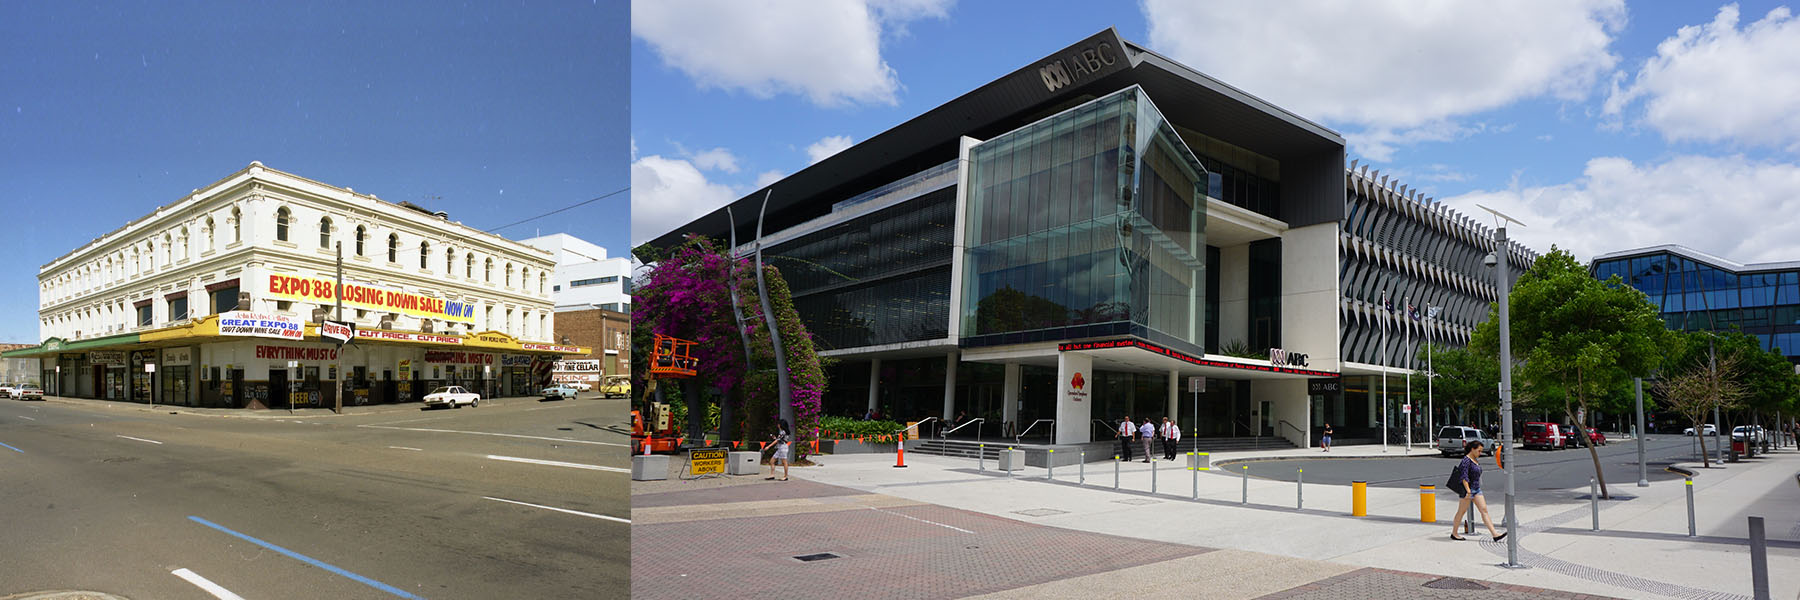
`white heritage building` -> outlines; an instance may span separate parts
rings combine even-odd
[[[531,394],[547,377],[550,363],[563,354],[587,354],[586,349],[556,344],[551,283],[556,260],[551,253],[471,228],[407,202],[396,203],[253,164],[51,261],[39,270],[41,345],[5,353],[7,357],[41,357],[44,383],[51,394],[187,405],[270,408],[294,405],[333,405],[341,389],[345,404],[417,400],[429,386],[461,384],[488,396]],[[318,334],[321,321],[336,320],[334,292],[340,246],[344,281],[342,321],[355,324],[356,342],[342,347]]]

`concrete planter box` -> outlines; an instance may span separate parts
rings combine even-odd
[[[727,473],[731,475],[755,475],[760,473],[760,453],[752,451],[737,451],[728,453],[727,462]]]
[[[839,454],[896,453],[896,446],[894,442],[881,443],[877,442],[862,442],[854,440],[832,440],[821,442],[821,450],[828,453]]]
[[[1081,446],[1051,446],[1049,447],[1035,447],[1022,450],[1025,454],[1025,464],[1034,467],[1047,468],[1052,465],[1059,467],[1072,467],[1082,462]],[[1089,459],[1094,458],[1090,454]],[[1053,448],[1054,452],[1050,452]]]
[[[998,455],[998,469],[1002,471],[1013,471],[1022,469],[1026,464],[1026,451],[1022,450],[1001,450]]]
[[[637,481],[663,480],[667,479],[670,456],[654,454],[650,455],[632,455],[632,480]]]

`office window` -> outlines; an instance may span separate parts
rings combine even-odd
[[[278,241],[288,241],[288,227],[291,214],[286,207],[278,209],[276,217],[276,237]]]
[[[571,281],[571,287],[583,287],[613,282],[621,279],[617,276],[609,276],[605,277],[595,278]]]

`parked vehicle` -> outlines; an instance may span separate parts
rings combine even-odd
[[[1521,438],[1522,447],[1529,448],[1560,449],[1570,446],[1570,435],[1560,424],[1543,422],[1527,422],[1524,427],[1524,432]]]
[[[628,398],[631,393],[631,387],[629,376],[623,375],[610,376],[603,379],[600,390],[602,397],[609,398]]]
[[[1753,443],[1760,443],[1766,440],[1766,432],[1761,426],[1747,425],[1741,425],[1733,428],[1731,435],[1733,441],[1749,441]]]
[[[592,391],[592,385],[585,382],[570,382],[565,384],[562,384],[573,388],[581,392]]]
[[[23,400],[29,400],[34,399],[42,401],[45,393],[42,388],[34,384],[23,384],[13,389],[10,396],[14,399]]]
[[[444,406],[454,408],[459,408],[465,404],[472,407],[478,406],[480,398],[478,394],[468,391],[460,386],[443,386],[435,389],[424,397],[424,405],[429,406]]]
[[[1599,446],[1607,445],[1608,441],[1605,435],[1595,428],[1589,428],[1587,430],[1590,442],[1594,445]]]
[[[12,398],[12,391],[16,388],[17,384],[6,383],[4,384],[0,384],[0,397]]]
[[[1477,428],[1461,426],[1446,426],[1440,429],[1436,439],[1437,448],[1445,456],[1462,456],[1465,451],[1466,443],[1470,441],[1479,441],[1484,447],[1485,451],[1491,453],[1498,445],[1499,441],[1490,437],[1483,431]]]
[[[1704,435],[1711,436],[1719,435],[1715,424],[1703,424]],[[1694,427],[1689,427],[1684,430],[1684,435],[1688,436],[1692,436],[1696,435]]]
[[[577,397],[578,390],[573,386],[566,384],[561,384],[542,389],[540,393],[545,399],[573,399]]]

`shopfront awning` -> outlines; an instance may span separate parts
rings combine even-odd
[[[54,337],[37,346],[5,352],[3,358],[27,358],[53,356],[58,353],[104,350],[146,349],[254,339],[271,339],[267,337],[220,334],[219,315],[211,315],[164,328],[77,341],[67,341]],[[429,347],[436,348],[463,348],[525,354],[568,355],[583,356],[593,353],[591,347],[539,343],[522,341],[503,333],[491,331],[471,334],[442,334],[374,329],[357,329],[356,343]],[[297,341],[330,341],[319,335],[317,323],[306,323],[301,337]]]

